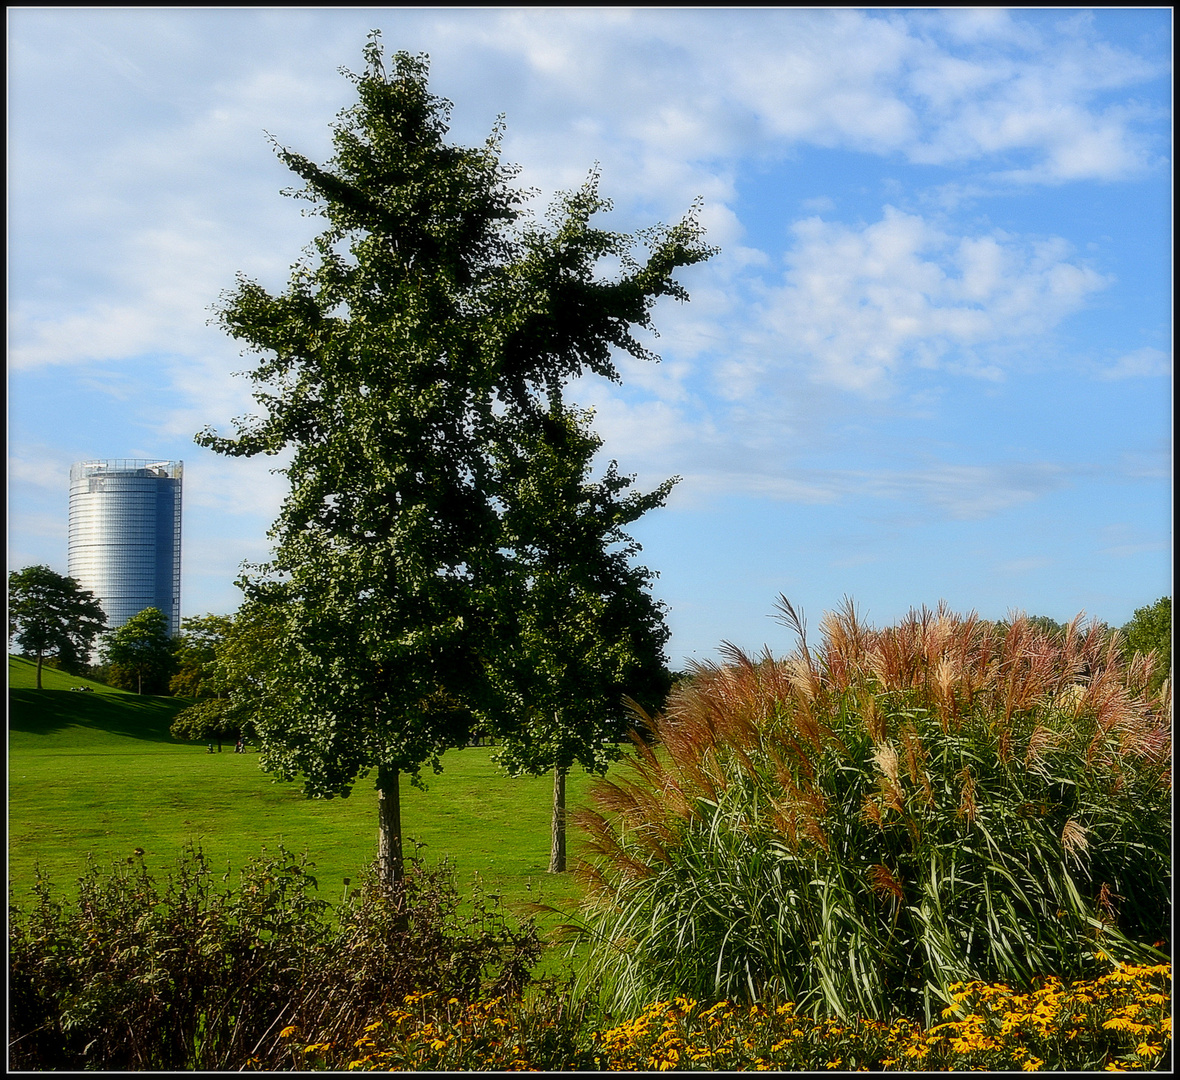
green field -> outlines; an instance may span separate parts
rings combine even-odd
[[[278,843],[313,860],[322,898],[335,901],[342,895],[344,878],[354,879],[376,852],[376,798],[371,779],[359,781],[350,799],[310,800],[301,795],[299,784],[277,782],[259,769],[257,753],[208,753],[204,745],[175,742],[168,727],[184,700],[132,695],[93,683],[94,694],[71,690],[88,682],[45,668],[42,691],[33,690],[35,664],[10,656],[9,813],[9,868],[11,897],[20,905],[28,903],[36,865],[65,893],[70,895],[90,853],[103,866],[143,848],[149,868],[162,874],[189,840],[198,843],[215,866],[239,868],[246,859]],[[462,893],[477,873],[489,891],[500,893],[514,906],[532,901],[568,908],[581,892],[571,874],[547,874],[552,779],[508,777],[492,763],[490,747],[474,747],[446,754],[441,775],[425,775],[427,792],[402,785],[403,834],[426,845],[421,854],[430,861],[451,857]],[[577,770],[570,776],[567,797],[571,809],[583,800],[591,778]],[[581,838],[571,829],[570,852],[576,856]]]

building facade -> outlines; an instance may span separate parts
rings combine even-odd
[[[170,634],[174,636],[180,631],[182,462],[141,459],[112,459],[75,463],[70,471],[68,574],[98,598],[113,630],[147,607],[156,607],[168,617]]]

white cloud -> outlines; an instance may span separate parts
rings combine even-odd
[[[508,154],[527,165],[525,180],[549,191],[579,182],[589,161],[598,160],[619,200],[655,201],[659,214],[674,212],[699,192],[724,201],[730,196],[713,190],[729,161],[746,154],[781,154],[801,145],[840,148],[946,166],[967,164],[1010,181],[1047,183],[1127,177],[1151,165],[1153,150],[1142,123],[1162,119],[1145,110],[1098,100],[1100,96],[1167,76],[1167,68],[1073,30],[1033,27],[1028,21],[946,11],[909,13],[795,10],[581,12],[554,9],[451,19],[434,67],[447,93],[471,116],[470,100],[488,96],[478,72],[495,72],[496,104],[508,114]]]
[[[1172,373],[1172,354],[1153,347],[1143,347],[1119,357],[1112,365],[1099,368],[1096,374],[1099,379],[1110,381],[1134,378],[1151,378],[1170,377]]]
[[[67,522],[63,515],[46,512],[22,512],[9,522],[9,527],[12,532],[18,532],[24,537],[32,537],[49,540],[63,545],[67,538]],[[9,566],[14,565],[14,552],[9,551]]]
[[[784,285],[768,290],[762,310],[764,333],[758,345],[765,359],[751,362],[766,371],[778,360],[807,367],[816,378],[853,390],[881,393],[890,377],[906,366],[933,367],[954,363],[960,370],[995,379],[997,368],[972,358],[971,349],[1045,333],[1082,306],[1088,295],[1109,283],[1100,273],[1070,260],[1070,249],[1063,240],[1026,241],[1005,234],[953,237],[919,217],[887,206],[881,221],[857,228],[812,217],[794,224],[795,244],[788,253]]]
[[[705,196],[711,237],[731,248],[742,226],[733,215],[733,162],[744,153],[779,153],[798,143],[843,147],[930,162],[989,161],[1009,178],[1049,180],[1122,176],[1146,162],[1131,110],[1091,106],[1095,91],[1130,87],[1158,75],[1150,63],[1073,31],[1063,37],[1029,30],[1005,14],[929,13],[914,16],[846,11],[747,11],[739,17],[699,11],[508,11],[398,16],[405,37],[447,42],[434,65],[471,124],[492,106],[509,112],[507,155],[527,164],[523,180],[548,192],[580,183],[594,159],[629,220],[632,204],[654,203],[657,216],[678,215],[697,194]],[[50,14],[22,16],[14,50],[13,84],[52,122],[31,128],[28,108],[15,112],[10,158],[14,224],[39,208],[36,253],[14,244],[17,281],[42,272],[60,279],[71,270],[47,259],[54,243],[70,243],[75,270],[90,276],[88,300],[61,305],[21,287],[14,291],[13,364],[26,367],[129,356],[156,349],[182,348],[235,268],[278,276],[286,268],[262,252],[292,257],[293,206],[275,198],[273,188],[288,178],[263,145],[262,129],[317,157],[327,150],[327,122],[347,93],[332,64],[312,61],[351,36],[347,21],[279,20],[263,12],[153,13],[132,19],[112,11],[63,28]],[[33,73],[50,68],[59,40],[80,73],[84,122],[62,96],[69,90]],[[202,47],[233,32],[204,81],[199,81]],[[269,46],[261,65],[250,43],[265,30]],[[1015,169],[1005,167],[1014,150],[1027,155]],[[127,108],[136,123],[111,123]]]
[[[803,200],[801,205],[803,209],[815,215],[830,213],[836,209],[836,202],[829,196],[819,196]]]
[[[935,464],[919,469],[821,469],[800,467],[786,458],[766,457],[734,469],[724,459],[714,468],[700,471],[686,470],[679,494],[682,504],[695,504],[717,494],[755,496],[804,505],[866,505],[871,499],[899,506],[918,507],[938,519],[978,522],[1024,506],[1072,484],[1080,470],[1051,463],[1006,463],[975,465]]]
[[[1055,464],[1013,463],[997,465],[938,465],[922,471],[873,478],[870,485],[878,495],[896,497],[908,488],[934,507],[956,520],[977,520],[993,516],[1037,499],[1066,485],[1072,479],[1071,470]]]
[[[1124,559],[1157,552],[1170,552],[1173,546],[1167,540],[1148,534],[1142,527],[1125,522],[1121,522],[1101,527],[1097,537],[1101,545],[1098,553],[1113,558]]]
[[[288,489],[286,477],[274,473],[289,462],[290,454],[244,458],[226,458],[196,447],[186,461],[184,484],[186,505],[224,514],[257,518],[266,522],[263,533],[275,519]]]
[[[1038,46],[1039,38],[1036,32],[1014,20],[1009,10],[1000,8],[963,7],[939,9],[917,13],[918,24],[945,34],[957,42],[968,44],[980,44],[1009,43],[1028,48]]]
[[[27,484],[44,492],[50,492],[63,498],[68,489],[69,470],[73,462],[60,448],[40,444],[10,446],[8,457],[8,479],[10,484],[17,483]]]
[[[1172,545],[1166,541],[1150,541],[1136,544],[1115,545],[1103,548],[1100,552],[1102,555],[1120,559],[1158,552],[1168,552],[1172,550]]]

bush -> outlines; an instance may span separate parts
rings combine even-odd
[[[728,645],[726,666],[703,665],[672,695],[666,715],[648,720],[659,742],[651,749],[638,740],[633,779],[596,784],[593,809],[576,814],[597,857],[581,870],[594,889],[587,925],[594,947],[593,978],[600,979],[613,1006],[633,1014],[645,1002],[682,995],[701,1000],[788,1000],[817,1015],[924,1016],[928,1025],[957,983],[1001,981],[1027,989],[1039,975],[1080,978],[1097,970],[1101,951],[1121,961],[1159,962],[1170,934],[1170,698],[1148,695],[1149,664],[1124,668],[1120,637],[1076,620],[1060,634],[1047,634],[1019,615],[1003,628],[945,610],[913,612],[897,626],[876,632],[861,624],[851,603],[825,618],[819,652],[809,650],[802,622],[783,598],[782,611],[800,635],[800,649],[790,658],[752,660]]]
[[[79,883],[78,906],[67,908],[54,899],[50,883],[38,874],[32,912],[10,907],[10,1068],[116,1069],[121,1070],[292,1066],[289,1033],[307,1027],[332,1038],[356,1039],[368,1021],[411,993],[435,989],[464,1002],[483,992],[518,993],[540,953],[534,926],[509,922],[497,904],[476,892],[472,914],[461,915],[451,866],[426,867],[418,858],[408,859],[406,880],[393,889],[382,888],[370,872],[334,914],[317,896],[310,865],[283,849],[256,857],[242,871],[236,889],[223,876],[220,890],[202,852],[189,847],[161,889],[148,872],[141,852],[103,873],[93,863]]]

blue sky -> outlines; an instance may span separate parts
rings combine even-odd
[[[1117,625],[1171,589],[1172,212],[1170,10],[242,9],[9,9],[9,568],[44,562],[65,573],[68,465],[85,457],[171,457],[185,460],[183,614],[233,611],[240,598],[233,581],[243,560],[261,560],[284,487],[270,460],[223,459],[194,445],[193,432],[252,411],[237,346],[209,324],[211,306],[240,270],[276,290],[316,227],[280,189],[293,185],[264,136],[323,161],[334,115],[353,100],[338,67],[359,68],[367,30],[381,28],[387,48],[430,53],[433,91],[453,101],[452,139],[474,145],[505,115],[504,155],[542,195],[580,185],[596,161],[620,230],[678,219],[699,196],[709,239],[722,254],[683,275],[693,300],[657,308],[659,366],[622,359],[623,385],[585,379],[569,396],[594,409],[606,452],[645,487],[681,475],[669,504],[634,527],[670,612],[672,663],[714,658],[720,641],[784,651],[793,642],[769,616],[780,591],[805,611],[812,626],[847,594],[877,626],[938,600],[997,619],[1016,609],[1067,620],[1081,611]]]

